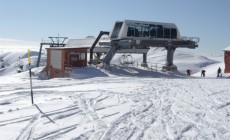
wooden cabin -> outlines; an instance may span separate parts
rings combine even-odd
[[[84,47],[80,48],[76,48],[60,47],[53,47],[51,48],[46,48],[47,50],[47,61],[46,70],[48,74],[49,78],[63,77],[68,76],[65,74],[68,74],[70,70],[74,67],[83,67],[87,66],[87,49],[89,48]]]
[[[224,56],[225,68],[224,73],[230,73],[230,46],[224,49]]]

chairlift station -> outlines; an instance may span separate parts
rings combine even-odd
[[[143,21],[126,20],[120,21],[115,22],[114,26],[111,32],[105,31],[101,31],[97,37],[87,50],[90,53],[89,64],[94,64],[96,58],[99,59],[102,54],[106,54],[102,61],[104,68],[110,67],[110,62],[116,53],[134,53],[143,54],[143,59],[142,66],[147,66],[147,54],[151,46],[152,47],[159,47],[164,48],[167,52],[166,59],[166,63],[164,69],[169,70],[176,70],[177,68],[173,63],[173,59],[174,53],[177,48],[185,48],[194,49],[198,46],[199,38],[195,37],[182,37],[177,27],[174,23],[151,22]],[[49,38],[53,41],[48,43],[44,42],[41,43],[40,50],[37,63],[37,66],[39,66],[41,51],[43,45],[50,45],[50,51],[57,50],[56,48],[63,47],[63,49],[68,49],[73,48],[72,49],[76,48],[73,42],[78,40],[71,39],[65,44],[64,42],[67,37],[60,37],[62,38],[54,37]],[[109,40],[104,41],[99,39],[104,35],[109,35]],[[67,63],[71,63],[70,60],[63,60],[63,63],[70,61]],[[52,64],[51,62],[47,62],[48,65]],[[97,54],[95,55],[95,59],[93,58],[93,54]],[[95,46],[99,43],[99,47]],[[67,51],[65,52],[71,53],[71,51]],[[74,61],[78,61],[77,57]],[[58,41],[54,42],[54,40],[55,39]],[[59,40],[62,39],[62,42]]]
[[[165,68],[168,70],[173,70],[177,68],[173,63],[173,56],[176,48],[187,48],[194,49],[198,46],[199,38],[191,37],[181,37],[180,33],[178,29],[175,24],[171,23],[151,22],[127,20],[120,22],[116,22],[110,35],[110,42],[104,44],[111,46],[106,56],[102,62],[106,65],[110,65],[110,62],[114,55],[117,51],[123,52],[121,51],[132,53],[143,53],[143,66],[147,64],[147,53],[150,47],[164,47],[167,51],[167,55]],[[103,42],[99,44],[103,45],[103,43]]]

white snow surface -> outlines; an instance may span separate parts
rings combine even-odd
[[[114,64],[110,70],[106,70],[94,67],[77,68],[73,70],[70,78],[57,78],[46,80],[46,74],[43,72],[44,64],[37,68],[32,68],[32,85],[33,89],[34,105],[31,104],[31,95],[29,73],[27,68],[21,73],[17,73],[14,66],[18,56],[22,57],[24,63],[26,68],[26,59],[27,52],[18,52],[6,49],[3,53],[0,50],[0,55],[7,64],[5,68],[0,69],[0,140],[16,140],[34,139],[39,140],[52,139],[74,140],[80,139],[103,140],[137,140],[142,139],[146,140],[155,139],[230,139],[230,95],[229,78],[226,74],[221,78],[216,78],[216,71],[220,67],[224,70],[223,56],[213,59],[213,56],[204,56],[196,54],[187,53],[177,50],[174,58],[174,62],[178,67],[178,72],[165,72],[160,70],[146,69],[140,67],[136,64],[142,61],[142,55],[132,55],[135,62],[133,66],[122,67],[118,65],[121,54],[116,55],[112,62]],[[160,64],[164,63],[166,55],[165,51],[151,49],[148,55],[149,66],[159,63]],[[190,78],[185,75],[186,69],[191,69],[193,74]],[[207,70],[206,77],[200,77],[200,71],[203,69]],[[33,62],[36,62],[37,52],[34,51]],[[41,59],[45,62],[45,53]]]

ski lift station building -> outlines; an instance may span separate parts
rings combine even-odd
[[[173,56],[176,48],[185,48],[194,49],[198,46],[199,38],[193,37],[182,37],[177,27],[174,23],[150,22],[145,21],[125,20],[124,21],[116,21],[111,32],[101,31],[97,38],[90,39],[92,42],[86,46],[87,40],[70,39],[66,45],[60,46],[60,44],[54,44],[60,47],[57,47],[53,48],[54,45],[50,45],[50,48],[47,48],[47,71],[50,72],[50,78],[59,77],[64,74],[65,68],[72,67],[82,67],[87,65],[87,52],[91,53],[90,54],[89,62],[91,65],[94,60],[93,58],[93,54],[97,54],[96,59],[100,58],[104,54],[105,54],[102,62],[105,67],[110,65],[110,62],[116,53],[134,53],[143,54],[143,66],[147,66],[147,53],[151,47],[162,47],[167,51],[165,69],[170,70],[176,69],[176,67],[173,63]],[[108,35],[109,36],[108,40],[104,41],[100,38],[104,35]],[[79,44],[79,41],[83,41],[80,47],[75,44]],[[41,43],[40,51],[43,44],[47,46],[47,43]],[[39,64],[40,58],[38,58],[37,67]]]
[[[224,72],[226,73],[230,73],[230,46],[224,49],[224,56],[225,68]]]
[[[89,49],[85,47],[77,48],[59,47],[50,47],[52,48],[47,48],[47,65],[46,70],[49,74],[50,79],[51,78],[60,77],[64,77],[65,75],[70,69],[67,68],[76,67],[83,67],[87,65],[87,49]]]

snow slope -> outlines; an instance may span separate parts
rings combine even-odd
[[[38,80],[35,76],[33,80],[33,89],[35,105],[31,105],[29,82],[28,77],[21,72],[21,77],[8,76],[2,77],[5,82],[0,84],[0,117],[0,136],[4,139],[101,139],[198,139],[230,139],[230,112],[229,79],[193,78],[153,78],[131,77],[113,76],[89,78],[90,79],[72,79],[68,78],[47,80]]]
[[[167,72],[145,69],[135,65],[127,67],[118,66],[114,66],[108,71],[94,67],[89,67],[73,70],[72,78],[57,78],[49,80],[44,80],[42,71],[44,67],[32,68],[33,78],[33,91],[35,104],[31,106],[30,86],[28,71],[20,73],[5,73],[0,76],[0,138],[4,140],[13,140],[36,139],[40,140],[51,139],[87,139],[98,140],[117,139],[121,140],[134,139],[224,139],[230,139],[230,100],[229,77],[216,78],[216,71],[219,66],[223,67],[223,62],[212,59],[206,56],[184,53],[180,51],[176,51],[174,63],[178,66],[179,72]],[[151,64],[158,63],[164,63],[165,56],[161,56],[166,52],[152,49],[148,55],[148,60]],[[7,61],[14,63],[13,58],[9,56],[13,51],[7,54],[0,53]],[[191,68],[194,73],[193,77],[186,77],[184,73],[187,68]],[[201,78],[199,74],[201,69],[207,70],[207,77]],[[133,55],[136,62],[142,60],[142,55]],[[118,64],[119,55],[116,55],[112,63]],[[7,66],[4,71],[11,71],[10,66]]]

